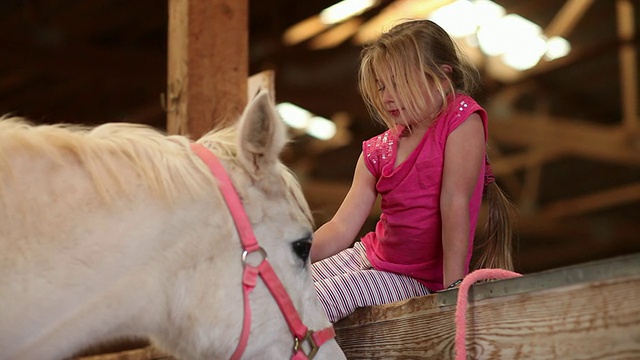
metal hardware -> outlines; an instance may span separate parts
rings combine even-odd
[[[301,350],[306,356],[310,360],[314,358],[317,353],[319,349],[318,345],[315,342],[312,336],[314,331],[308,330],[303,339],[300,339],[297,337],[294,338],[294,345],[293,350],[294,354]],[[305,342],[310,349],[308,354],[303,347]]]
[[[242,261],[244,265],[249,266],[256,267],[260,264],[267,259],[267,254],[265,250],[261,247],[260,246],[257,250],[251,251],[244,250],[242,256]],[[250,255],[257,253],[260,257],[256,259],[255,257]],[[252,259],[248,258],[251,256]]]

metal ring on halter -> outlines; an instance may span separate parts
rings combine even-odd
[[[296,336],[294,339],[294,345],[293,350],[295,355],[298,351],[302,351],[306,355],[307,359],[312,360],[318,352],[319,348],[312,336],[314,332],[312,330],[308,330],[304,337],[305,338],[300,339]],[[305,351],[302,347],[303,343],[307,343],[310,348],[309,352],[305,353]]]
[[[258,248],[258,249],[251,251],[244,250],[242,256],[242,261],[244,265],[247,265],[255,267],[261,263],[265,260],[267,259],[267,254],[265,250],[261,247]],[[257,265],[253,265],[248,263],[248,256],[253,253],[257,253],[256,252],[261,256],[261,260],[256,263]]]

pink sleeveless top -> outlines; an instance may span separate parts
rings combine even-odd
[[[367,234],[362,238],[369,260],[375,269],[408,275],[416,279],[433,291],[437,291],[443,289],[443,253],[441,232],[440,195],[444,162],[444,150],[448,135],[475,112],[479,114],[484,125],[486,142],[487,136],[487,114],[470,96],[458,94],[450,102],[448,108],[427,131],[422,140],[406,160],[394,169],[399,133],[390,130],[363,142],[363,153],[366,166],[377,179],[376,188],[381,197],[381,205],[382,213],[374,231]],[[470,216],[469,250],[466,261],[467,274],[472,253],[474,236],[484,188],[484,165],[469,204]]]

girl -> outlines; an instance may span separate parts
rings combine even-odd
[[[412,20],[396,26],[362,51],[359,79],[360,92],[372,115],[388,127],[387,131],[363,143],[362,152],[357,162],[351,188],[334,217],[315,232],[311,255],[313,275],[317,294],[330,320],[334,322],[352,313],[356,308],[392,302],[455,287],[469,271],[475,230],[483,194],[487,196],[489,204],[488,235],[477,267],[512,269],[511,250],[511,232],[508,215],[509,203],[495,183],[486,157],[487,113],[469,95],[479,84],[479,73],[462,55],[448,34],[431,20]],[[374,230],[350,247],[365,221],[378,195],[380,195],[382,213]]]

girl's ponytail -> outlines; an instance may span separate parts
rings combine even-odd
[[[486,235],[482,241],[478,243],[475,250],[478,250],[480,256],[476,262],[475,269],[486,268],[496,268],[508,270],[513,270],[512,247],[512,218],[515,212],[515,208],[493,179],[486,183],[485,193],[487,204],[488,212],[484,229]]]

